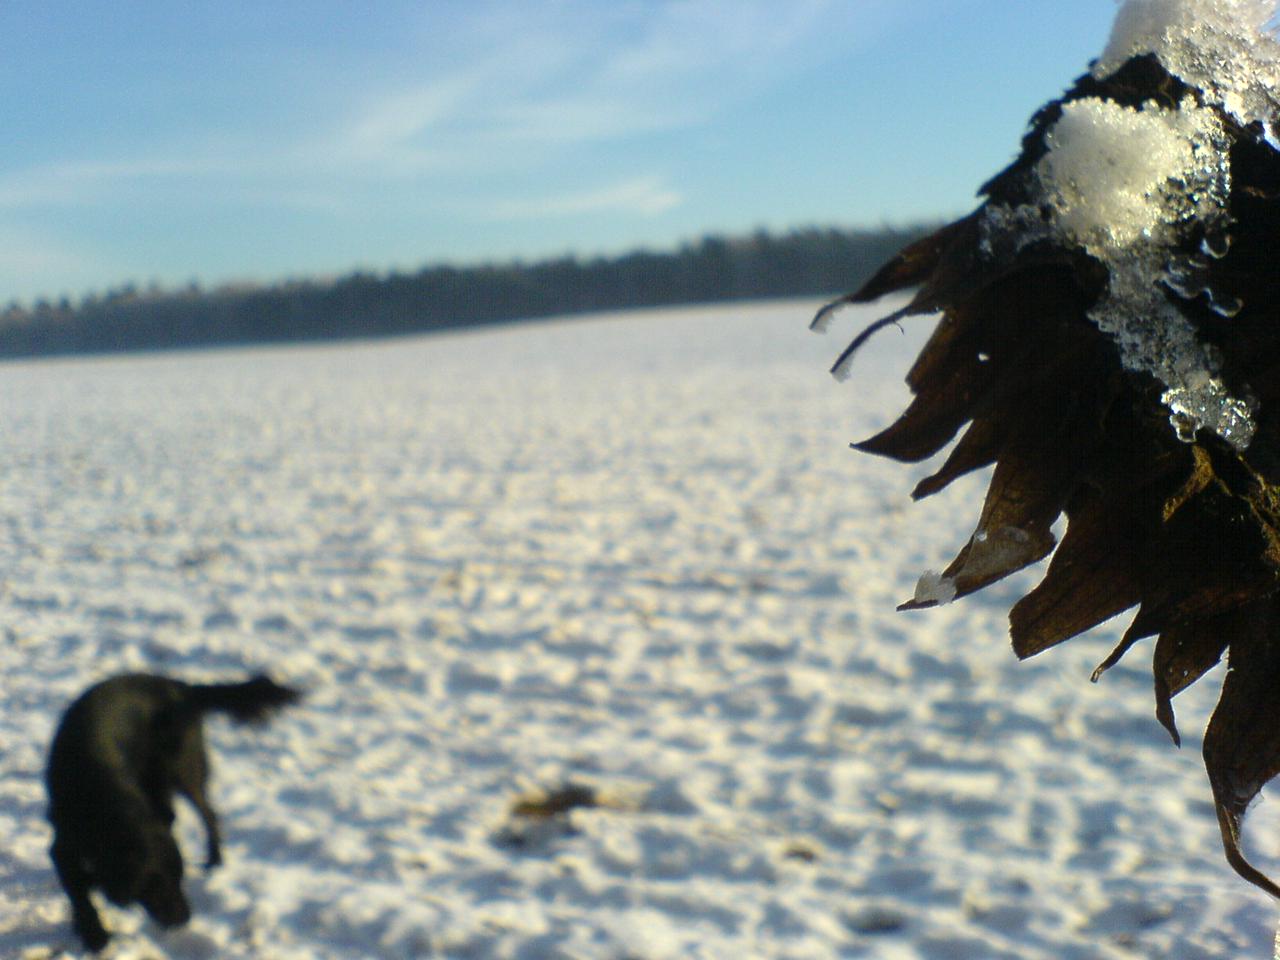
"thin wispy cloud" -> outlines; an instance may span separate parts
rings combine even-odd
[[[161,157],[110,160],[58,161],[30,169],[0,175],[0,209],[87,203],[110,191],[118,190],[122,184],[150,182],[179,177],[205,177],[219,169],[215,164],[183,157]]]
[[[510,219],[555,218],[602,214],[626,214],[646,217],[658,215],[679,206],[683,200],[682,195],[656,176],[643,176],[603,187],[550,195],[514,199],[495,203],[487,209],[488,218],[501,220]]]
[[[400,170],[436,167],[453,157],[460,163],[505,163],[504,149],[554,149],[683,129],[706,121],[727,105],[748,96],[776,72],[801,61],[805,45],[820,40],[820,14],[829,4],[813,0],[783,6],[766,2],[634,4],[563,3],[546,8],[509,8],[504,16],[483,5],[478,7],[454,57],[467,57],[466,66],[395,89],[371,92],[363,114],[332,135],[337,156],[348,154]]]
[[[481,70],[471,70],[463,74],[451,75],[378,96],[351,124],[334,135],[327,135],[331,158],[339,162],[369,163],[379,161],[399,166],[422,167],[430,164],[433,133],[473,111],[477,102],[482,102],[487,85]]]

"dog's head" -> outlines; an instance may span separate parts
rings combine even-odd
[[[165,927],[180,926],[190,919],[191,911],[182,889],[183,859],[169,829],[159,824],[148,824],[120,838],[114,849],[98,864],[99,881],[106,896],[117,905],[140,904],[157,923]]]

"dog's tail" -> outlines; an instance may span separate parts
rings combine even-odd
[[[187,706],[201,713],[214,712],[225,713],[238,722],[262,722],[274,710],[298,701],[302,695],[301,691],[287,686],[279,685],[264,675],[258,675],[245,682],[239,683],[199,685],[188,685],[185,698]]]

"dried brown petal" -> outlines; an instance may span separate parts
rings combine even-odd
[[[1280,686],[1280,644],[1275,635],[1275,603],[1273,599],[1259,615],[1239,620],[1239,631],[1229,639],[1229,667],[1218,705],[1206,730],[1203,751],[1228,861],[1246,879],[1280,898],[1280,888],[1248,862],[1240,848],[1240,824],[1245,811],[1266,783],[1280,772],[1280,699],[1275,695]]]
[[[938,471],[921,481],[912,492],[913,499],[920,499],[938,492],[959,477],[987,466],[994,462],[1003,445],[1003,433],[998,422],[990,418],[976,418],[953,449],[944,464]]]
[[[1189,621],[1166,628],[1158,638],[1153,656],[1153,667],[1157,717],[1170,733],[1176,744],[1182,743],[1176,726],[1171,699],[1214,667],[1220,660],[1231,637],[1235,636],[1247,621],[1259,615],[1258,604],[1251,604],[1205,620]]]
[[[1095,491],[1085,487],[1074,506],[1068,508],[1069,521],[1065,535],[1040,585],[1015,605],[1010,614],[1012,644],[1019,658],[1028,658],[1101,623],[1140,602],[1140,595],[1133,544],[1124,534],[1133,524]]]

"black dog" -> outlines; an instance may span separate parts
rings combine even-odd
[[[88,689],[66,710],[52,742],[46,778],[50,801],[48,816],[55,832],[50,857],[72,905],[74,930],[89,950],[102,950],[109,938],[88,893],[96,886],[116,905],[141,904],[161,927],[181,926],[190,919],[190,908],[182,889],[183,859],[172,835],[174,793],[184,794],[199,812],[207,835],[207,867],[221,863],[220,840],[216,817],[205,792],[209,769],[202,728],[203,714],[220,711],[241,722],[262,721],[272,709],[297,701],[299,692],[260,676],[239,684],[194,685],[155,675],[131,674],[111,678]]]

